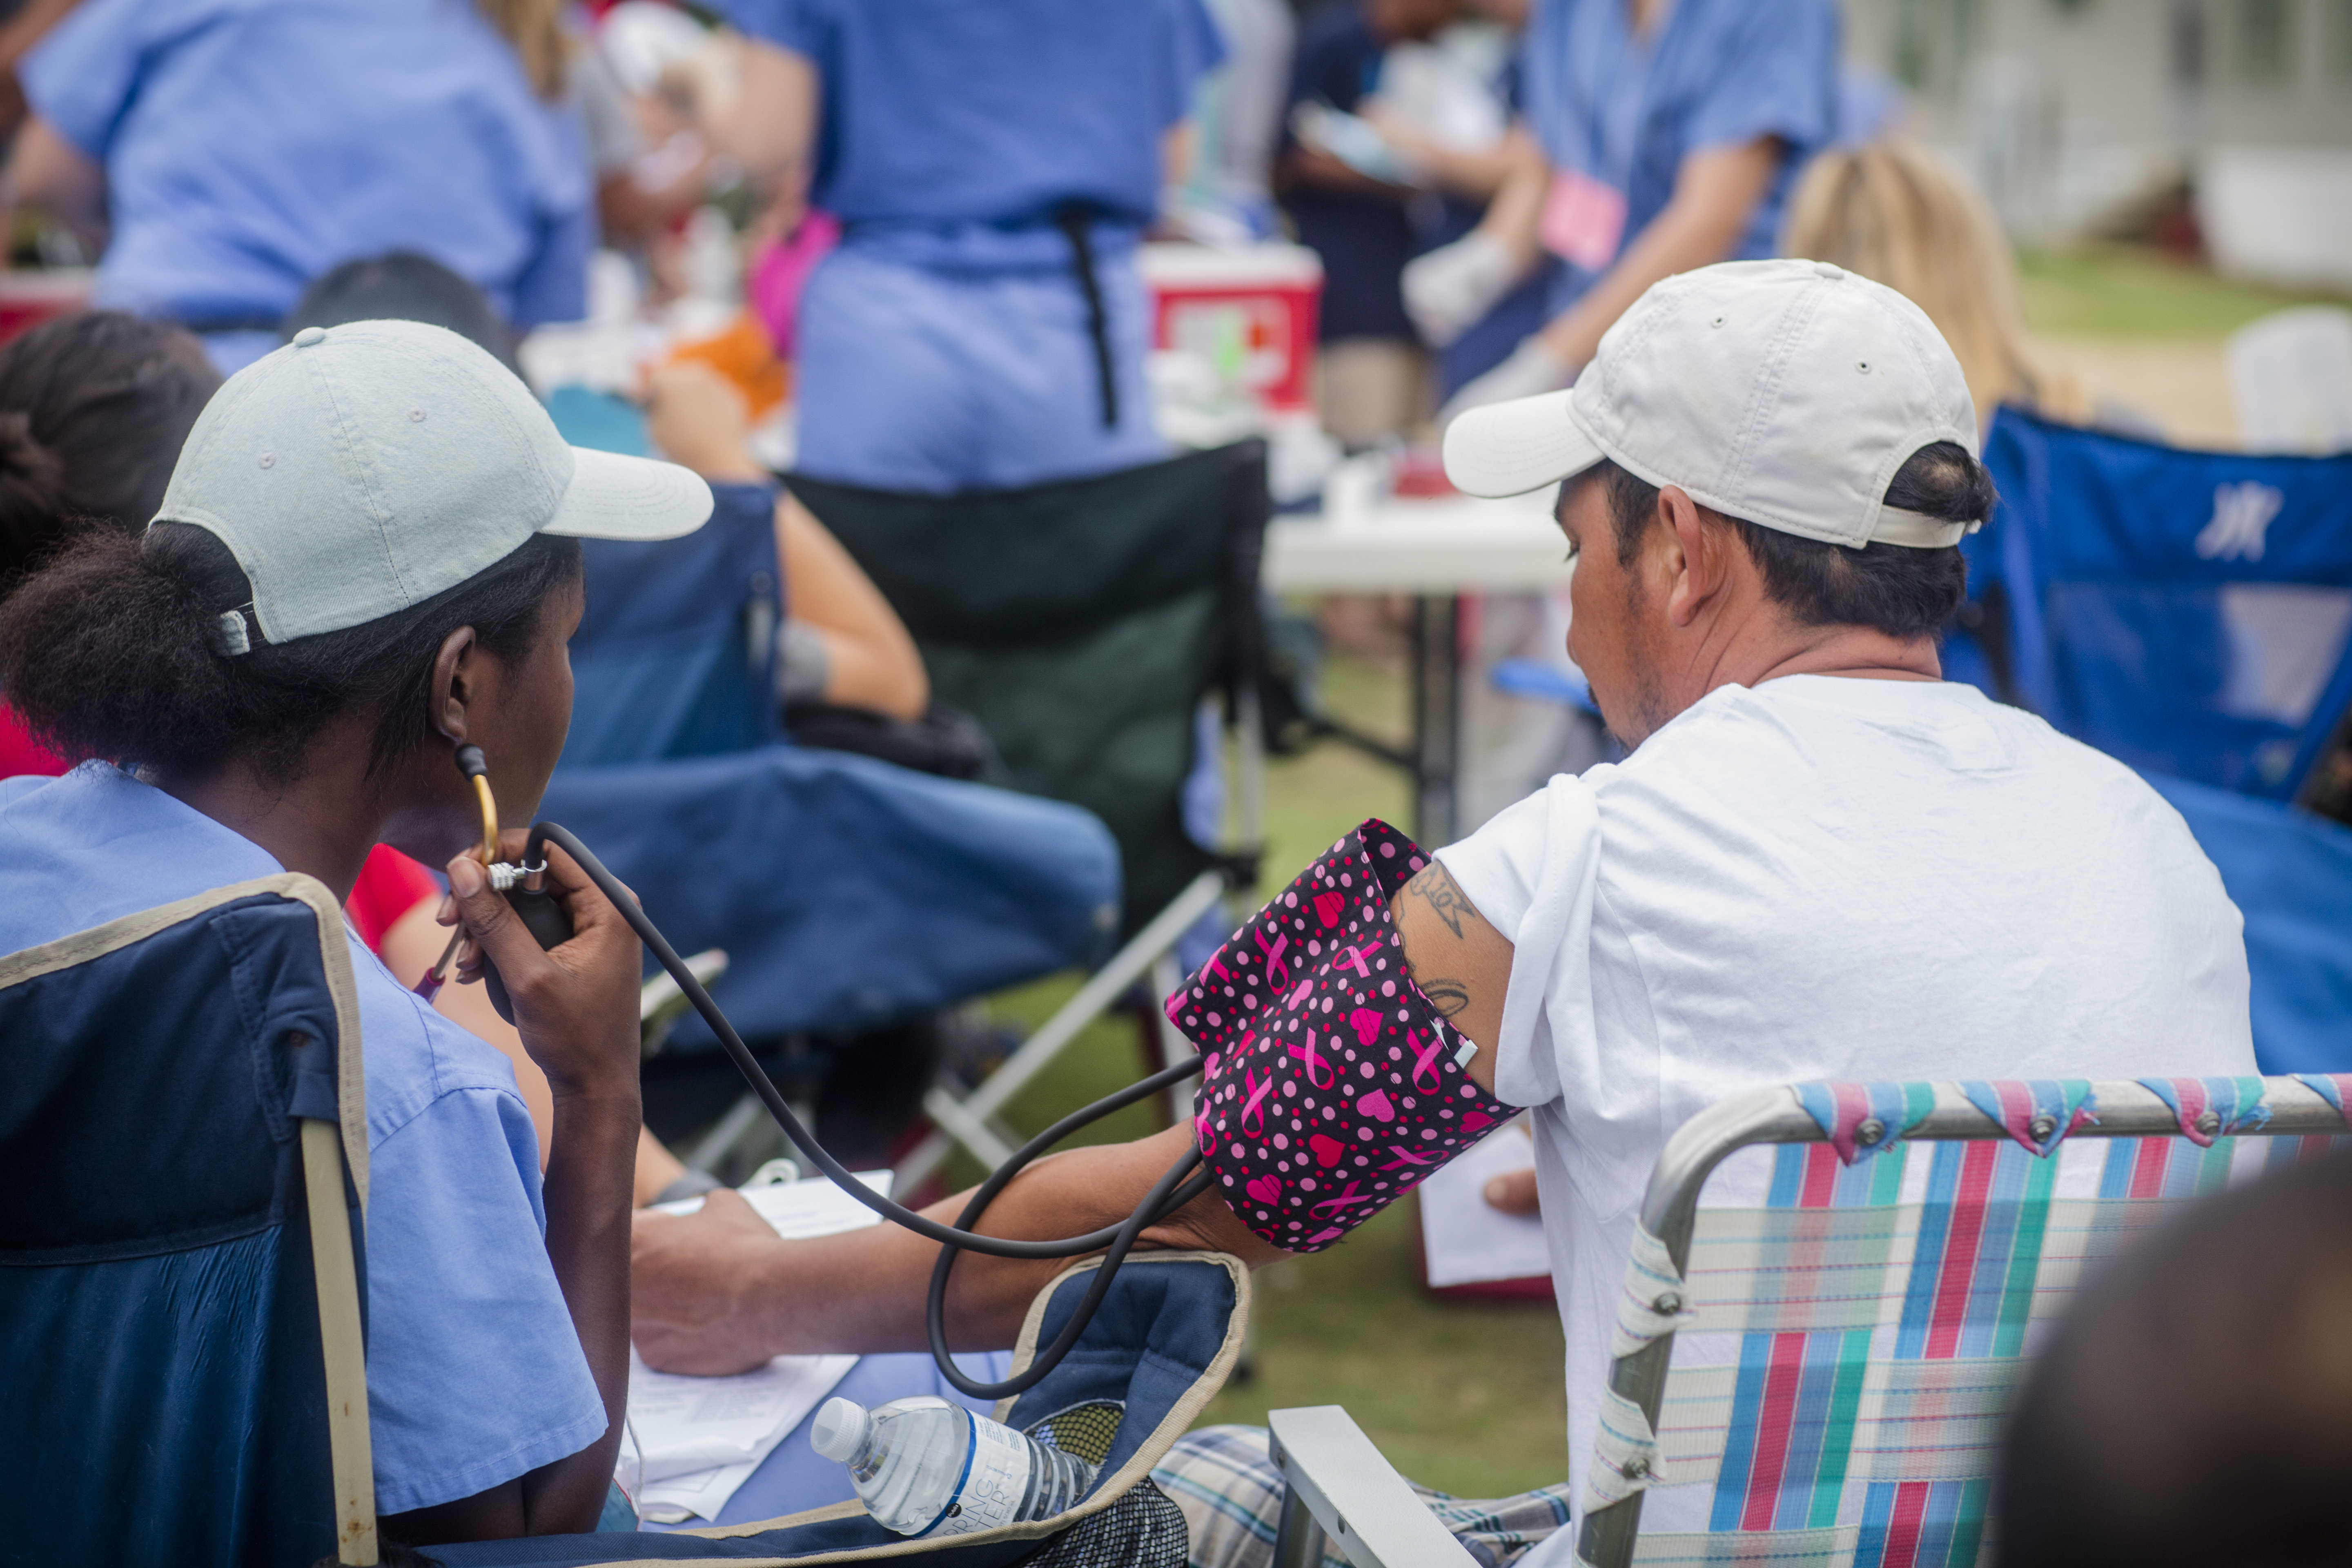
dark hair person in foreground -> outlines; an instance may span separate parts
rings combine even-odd
[[[2352,1487],[2352,1154],[2299,1162],[2203,1200],[2128,1247],[2087,1280],[2037,1354],[2026,1388],[2009,1415],[1996,1496],[1999,1568],[2315,1568],[2352,1558],[2344,1502]]]

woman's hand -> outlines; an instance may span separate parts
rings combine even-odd
[[[750,411],[742,391],[710,364],[692,360],[679,360],[656,366],[646,374],[644,400],[649,437],[666,457],[709,479],[725,482],[763,482],[770,475],[749,453]]]
[[[574,934],[553,949],[541,949],[504,896],[490,889],[487,872],[470,854],[448,862],[452,898],[444,907],[443,924],[461,924],[469,941],[458,968],[458,978],[468,984],[482,978],[484,953],[497,965],[513,1006],[516,1026],[527,1051],[546,1075],[554,1096],[636,1096],[639,1051],[637,1025],[642,950],[635,931],[567,854],[549,844],[547,888],[571,916]],[[528,835],[520,829],[502,833],[499,852],[510,861],[520,862]]]
[[[694,1375],[726,1375],[763,1366],[775,1353],[771,1326],[755,1317],[752,1285],[787,1245],[739,1193],[724,1188],[708,1194],[701,1210],[684,1215],[639,1211],[632,1233],[632,1336],[642,1359],[654,1370]]]

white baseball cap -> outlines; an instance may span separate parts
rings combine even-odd
[[[302,329],[289,342],[230,377],[196,418],[154,521],[195,524],[220,537],[251,582],[251,622],[271,644],[365,624],[417,605],[487,570],[537,533],[651,542],[691,533],[711,515],[713,498],[704,479],[677,465],[567,446],[530,389],[487,352],[446,329],[404,321],[373,321]],[[241,613],[223,616],[222,651],[243,652],[247,640]]]
[[[1873,541],[1925,549],[1952,546],[1981,522],[1954,523],[1883,504],[1895,471],[1924,446],[1948,441],[1978,454],[1976,414],[1959,363],[1923,310],[1895,290],[1826,263],[1784,259],[1720,263],[1666,279],[1651,287],[1609,330],[1573,389],[1471,409],[1455,418],[1444,436],[1444,463],[1451,483],[1475,497],[1513,496],[1562,481],[1608,458],[1654,486],[1674,485],[1720,513],[1807,538],[1856,548]]]

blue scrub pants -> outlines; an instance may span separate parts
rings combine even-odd
[[[1098,367],[1083,295],[1068,261],[1028,267],[927,265],[853,237],[815,269],[803,301],[798,333],[799,471],[825,480],[886,490],[937,494],[1023,487],[1139,466],[1166,458],[1169,448],[1153,430],[1143,368],[1150,328],[1133,241],[1098,243],[1097,267],[1118,390],[1118,423],[1104,427]]]

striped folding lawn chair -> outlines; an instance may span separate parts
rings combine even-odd
[[[2276,1164],[2351,1143],[2346,1109],[2352,1074],[2285,1078],[1811,1084],[1755,1091],[1714,1104],[1675,1132],[1652,1172],[1619,1309],[1600,1439],[1580,1508],[1579,1560],[1593,1568],[1755,1564],[1761,1568],[1964,1568],[1990,1561],[1990,1492],[2002,1416],[2043,1331],[2063,1309],[2088,1267],[2183,1202]],[[1311,1568],[1330,1554],[1366,1568],[1465,1568],[1473,1561],[1339,1407],[1272,1411],[1270,1455],[1283,1478],[1275,1568]],[[1759,1207],[1700,1201],[1717,1173],[1764,1199]]]
[[[1808,1085],[1738,1096],[1695,1117],[1671,1139],[1651,1177],[1620,1309],[1600,1439],[1583,1505],[1579,1557],[1594,1568],[1768,1563],[1778,1568],[1957,1568],[1990,1561],[1990,1495],[2002,1416],[2042,1329],[2062,1311],[2088,1267],[2179,1204],[2263,1169],[2347,1142],[2343,1075],[2301,1078]],[[1755,1144],[1769,1170],[1763,1207],[1703,1205],[1700,1193],[1725,1160]]]

